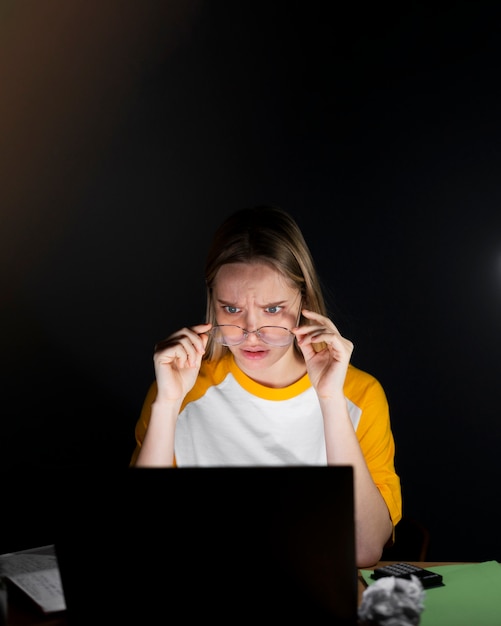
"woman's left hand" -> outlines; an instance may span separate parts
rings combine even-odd
[[[353,350],[353,343],[342,336],[333,322],[328,318],[312,311],[303,308],[302,315],[309,320],[310,324],[301,326],[293,330],[304,357],[309,377],[319,396],[324,398],[335,395],[343,391],[346,374]]]

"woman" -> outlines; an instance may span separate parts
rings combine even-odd
[[[309,249],[296,222],[283,209],[267,206],[240,210],[225,220],[215,233],[205,266],[207,290],[207,322],[178,330],[156,346],[154,361],[156,380],[148,392],[136,430],[137,445],[130,464],[137,466],[311,465],[353,465],[354,474],[357,565],[364,568],[379,561],[384,546],[392,540],[394,527],[401,517],[400,481],[394,469],[394,445],[386,396],[377,379],[350,364],[353,344],[341,335],[335,324],[328,318],[320,283]]]

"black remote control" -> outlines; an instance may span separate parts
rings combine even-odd
[[[443,579],[441,575],[413,564],[407,563],[398,563],[382,566],[375,569],[371,576],[374,579],[379,579],[383,577],[392,576],[410,579],[411,575],[416,576],[420,581],[425,589],[440,586],[444,586]]]

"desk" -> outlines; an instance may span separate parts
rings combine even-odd
[[[443,563],[427,564],[426,568],[442,574],[444,578],[444,586],[434,587],[425,590],[424,607],[420,623],[424,626],[444,626],[444,624],[458,626],[471,626],[475,624],[490,626],[501,624],[501,562],[493,559],[477,562]],[[366,569],[359,572],[369,585],[373,583],[370,569]]]
[[[65,613],[46,616],[40,614],[35,607],[31,606],[28,599],[20,594],[10,593],[9,589],[9,612],[6,626],[69,626],[64,614]],[[360,574],[358,577],[358,601],[360,605],[363,592],[367,586]],[[425,568],[440,565],[448,565],[453,563],[425,562],[414,562],[415,564]],[[386,565],[395,561],[381,561],[375,567]],[[363,568],[366,569],[375,569],[373,568]]]

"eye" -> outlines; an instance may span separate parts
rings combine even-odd
[[[275,306],[271,306],[266,308],[265,310],[269,313],[273,315],[275,315],[279,313],[282,309],[283,307],[277,305]]]
[[[234,314],[240,311],[241,310],[237,307],[229,305],[227,305],[223,307],[224,311],[230,314]]]

